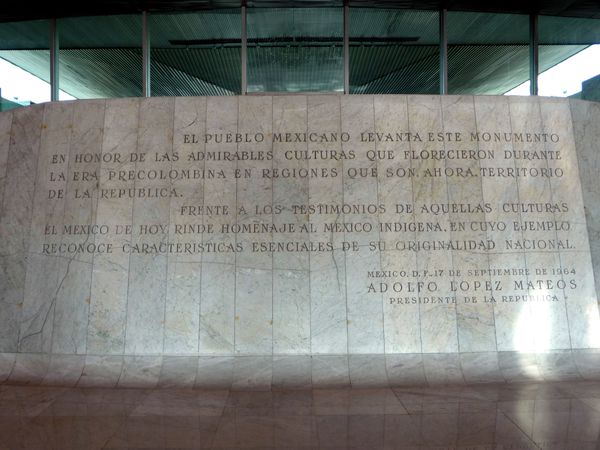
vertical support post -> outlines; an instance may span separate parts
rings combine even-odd
[[[538,16],[537,14],[530,14],[529,19],[530,42],[529,43],[529,56],[530,78],[530,95],[534,96],[538,96],[538,86],[539,64],[539,39]]]
[[[241,7],[241,95],[247,95],[247,8],[244,2]]]
[[[151,72],[150,65],[151,67],[150,38],[150,33],[148,23],[148,14],[145,10],[142,14],[142,89],[142,97],[151,97]]]
[[[350,67],[349,40],[349,6],[347,1],[344,2],[343,31],[343,52],[344,74],[344,94],[350,94],[349,87],[350,75],[349,71]]]
[[[441,9],[439,12],[439,27],[440,49],[440,95],[448,95],[448,44],[447,21],[447,9]]]
[[[59,101],[59,36],[57,18],[50,19],[50,79],[51,97],[51,101]]]

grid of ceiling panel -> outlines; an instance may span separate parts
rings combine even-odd
[[[248,92],[291,92],[340,91],[343,86],[343,9],[339,6],[302,8],[248,8]],[[239,8],[188,12],[149,14],[151,44],[151,78],[153,95],[232,95],[241,93],[241,12]],[[438,12],[354,7],[350,9],[350,93],[439,93],[439,45]],[[141,15],[131,15],[68,18],[59,20],[60,40],[60,88],[79,98],[141,96]],[[452,93],[501,94],[529,78],[528,46],[523,38],[515,39],[514,15],[498,14],[475,20],[473,13],[450,13],[455,15],[449,25],[449,81]],[[45,80],[49,79],[48,58],[47,21],[0,23],[0,56]],[[559,28],[540,30],[541,70],[548,68],[600,40],[598,20],[557,18],[563,23],[570,20],[570,34],[562,36]],[[527,34],[527,30],[521,26],[518,31]],[[31,32],[24,32],[22,27],[30,27]]]

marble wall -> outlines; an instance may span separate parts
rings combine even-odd
[[[0,379],[23,380],[30,373],[47,382],[67,376],[93,384],[118,375],[119,384],[138,385],[145,376],[168,383],[195,383],[197,373],[209,384],[225,372],[234,384],[306,383],[333,385],[377,379],[437,382],[499,380],[534,374],[548,379],[593,374],[600,337],[597,294],[600,290],[600,235],[597,179],[600,109],[596,103],[530,97],[297,95],[194,98],[119,99],[51,103],[0,113]]]

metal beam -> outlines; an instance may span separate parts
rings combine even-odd
[[[50,79],[51,97],[51,101],[59,101],[59,40],[58,23],[56,18],[50,19]]]
[[[148,24],[148,14],[145,10],[142,14],[142,89],[142,97],[151,97],[151,69],[150,32]]]
[[[448,45],[447,22],[447,9],[441,9],[439,12],[439,23],[440,55],[440,62],[439,66],[440,74],[440,95],[444,95],[448,94]]]
[[[241,7],[241,73],[241,95],[246,95],[247,91],[247,8],[244,3]]]
[[[346,1],[344,2],[343,21],[343,51],[344,73],[344,94],[349,94],[350,92],[349,84],[350,84],[350,61],[349,43],[350,39],[349,24],[349,9],[348,2]]]
[[[530,95],[534,96],[538,96],[538,86],[539,64],[539,39],[538,14],[530,14],[529,27],[530,36],[529,49],[530,86]]]

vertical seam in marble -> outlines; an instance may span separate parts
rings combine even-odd
[[[3,173],[0,173],[0,179],[2,183],[0,187],[0,224],[2,223],[2,219],[5,214],[5,206],[6,190],[8,183],[8,162],[10,157],[10,153],[12,137],[11,129],[12,131],[14,116],[13,111],[0,113],[0,114],[6,117],[9,117],[7,131],[5,136],[6,140],[6,157],[4,160],[4,168]],[[6,351],[6,347],[2,344],[0,351]],[[12,349],[14,352],[18,347],[18,339],[17,341],[17,347]],[[4,260],[4,255],[0,256],[0,260]]]
[[[46,300],[43,304],[49,303],[46,318],[42,324],[39,333],[41,339],[39,347],[39,351],[44,353],[44,346],[46,343],[44,337],[44,330],[47,324],[52,326],[50,332],[49,353],[52,353],[52,344],[54,336],[54,323],[56,316],[56,305],[58,301],[58,296],[63,283],[69,271],[70,265],[76,258],[76,254],[67,258],[67,264],[64,277],[61,279],[60,273],[61,265],[57,263],[53,270],[55,278],[54,283],[55,288],[52,288],[53,293],[50,298]],[[66,195],[62,200],[62,217],[64,223],[64,217],[67,200]],[[68,179],[68,161],[67,164],[67,175],[64,187],[64,192],[67,193]],[[55,103],[48,104],[53,105],[58,110],[65,104]],[[43,220],[47,223],[48,219],[48,209]],[[40,142],[40,157],[42,157],[42,147]],[[45,127],[47,133],[54,130]],[[44,235],[44,244],[48,238]],[[70,139],[71,135],[69,135],[69,148],[70,146]],[[50,152],[56,151],[53,147]],[[63,258],[58,259],[62,263]],[[50,205],[46,203],[46,208]],[[52,314],[52,318],[50,320],[50,314]],[[61,172],[63,171],[61,165]]]
[[[597,271],[594,267],[594,259],[592,245],[592,240],[590,237],[590,230],[586,213],[585,214],[586,198],[590,196],[585,194],[583,179],[581,178],[581,174],[579,160],[580,151],[578,150],[578,143],[583,141],[588,125],[581,123],[583,135],[581,141],[578,137],[575,128],[575,120],[573,114],[573,108],[576,103],[587,103],[580,100],[575,100],[571,99],[569,102],[569,112],[571,119],[573,133],[573,137],[575,144],[575,150],[576,154],[575,161],[577,173],[577,179],[580,180],[579,185],[579,189],[584,209],[584,217],[586,231],[588,235],[588,244],[586,250],[589,251],[591,262],[592,260],[592,274],[594,278],[594,283],[593,285],[596,296],[598,296],[600,281],[596,274]],[[590,109],[594,108],[598,103],[588,101]],[[579,147],[580,148],[586,145],[582,144]],[[596,304],[598,304],[598,300],[596,297]],[[583,153],[586,150],[582,150]]]
[[[383,293],[380,293],[381,317],[382,342],[381,347],[382,352],[385,356],[386,350],[385,318],[384,299]],[[377,158],[375,161],[375,167],[377,175],[375,179],[376,187],[376,197],[377,205],[380,205],[379,178],[379,163]],[[377,131],[375,99],[377,98],[373,95],[371,96],[372,102],[373,124],[373,132]],[[381,240],[381,214],[378,207],[377,219],[378,223],[378,230],[377,234],[379,243]],[[379,258],[379,270],[383,270],[383,266],[382,259],[383,257],[381,249],[378,250]],[[377,141],[375,141],[374,146],[375,152],[377,152]],[[387,365],[385,370],[387,371]],[[387,372],[386,376],[387,379]]]
[[[41,157],[41,150],[42,128],[45,122],[46,108],[52,103],[44,103],[41,122],[38,127],[39,137],[37,144],[37,155],[34,154],[35,158],[35,175],[30,203],[31,211],[28,223],[28,229],[26,235],[27,249],[24,249],[24,254],[22,257],[24,264],[25,275],[23,279],[22,292],[22,306],[19,310],[17,324],[18,322],[17,331],[18,329],[16,345],[17,343],[16,352],[20,354],[21,342],[21,328],[23,324],[23,312],[25,309],[25,293],[29,271],[29,258],[31,243],[31,231],[33,226],[35,201],[36,196],[35,194],[38,187],[38,180],[39,160]],[[28,146],[28,150],[33,150],[28,153],[33,153],[36,151]],[[12,124],[11,126],[11,137],[12,135]]]
[[[579,158],[580,153],[579,148],[582,147],[577,145],[580,141],[575,129],[575,120],[573,116],[573,107],[575,102],[579,103],[581,101],[570,99],[568,103],[569,105],[569,114],[572,125],[573,138],[575,146],[575,158],[574,158],[576,167],[577,175],[576,179],[579,179],[579,191],[582,201],[584,209],[584,218],[586,230],[588,237],[588,245],[586,249],[590,254],[591,259],[593,253],[591,243],[588,221],[585,213],[586,199],[583,180],[581,177]],[[596,280],[596,274],[593,265],[593,258],[592,260],[592,274],[594,278],[594,287],[596,295],[598,294],[596,287],[598,280]]]
[[[167,305],[169,297],[170,275],[169,268],[173,268],[176,273],[178,266],[177,262],[178,257],[175,255],[167,253],[165,256],[165,276],[163,304],[163,319],[162,354],[165,355],[165,345],[167,330]],[[176,103],[177,97],[171,97],[172,110],[171,129],[172,134],[170,144],[171,156],[175,148],[175,125]],[[168,243],[169,239],[171,226],[171,206],[173,202],[172,197],[168,196],[167,221],[167,234],[166,238]],[[175,181],[171,179],[169,181],[169,188],[172,189]],[[173,169],[173,158],[170,158],[170,169]],[[172,256],[175,260],[170,265]],[[174,301],[178,301],[176,297]]]
[[[71,262],[77,261],[77,256],[75,255],[69,259],[65,271],[64,278],[60,282],[60,264],[57,268],[56,291],[53,299],[50,299],[51,303],[50,306],[54,308],[54,313],[52,319],[52,329],[50,335],[50,340],[49,345],[51,354],[54,350],[54,346],[56,322],[56,308],[59,302],[62,285],[68,275]],[[71,156],[71,149],[73,138],[74,123],[73,125],[75,103],[64,103],[60,106],[64,106],[70,109],[70,129],[66,154],[67,165],[66,172],[66,179],[64,187],[65,195],[69,190],[69,169],[72,161]],[[68,198],[65,196],[62,211],[62,225],[64,226],[68,202]],[[91,238],[95,241],[95,237],[88,234],[84,242],[86,242]],[[72,327],[69,332],[73,333],[75,331]],[[61,237],[61,243],[65,237],[63,234]],[[76,345],[73,353],[76,354]]]
[[[161,347],[163,356],[165,353],[165,338],[167,325],[166,321],[167,317],[167,298],[169,290],[169,280],[170,256],[168,252],[164,257],[164,261],[162,265],[164,269],[164,275],[162,291],[162,296],[163,306],[162,310],[163,316],[161,323],[160,321],[162,332],[162,343]],[[170,146],[171,154],[173,153],[174,145],[174,134],[175,106],[175,101],[176,97],[170,97],[168,102],[166,102],[171,108],[171,129],[172,135],[170,141]],[[162,237],[163,240],[169,241],[169,237],[171,222],[171,211],[172,197],[168,196],[167,205],[159,207],[166,210],[167,221],[167,235]],[[173,167],[173,158],[170,158],[169,165],[170,171]],[[169,180],[169,188],[173,189],[174,180]],[[177,261],[174,262],[175,270],[177,267]],[[157,385],[160,378],[160,369],[159,371],[159,378],[157,381]],[[162,365],[162,357],[161,359],[161,367]],[[161,213],[164,217],[164,212]]]
[[[573,344],[571,335],[573,331],[570,326],[566,292],[564,287],[562,290],[563,296],[563,305],[565,313],[566,324],[568,332],[567,333],[569,341],[569,349],[573,349]],[[545,131],[546,125],[544,118],[541,102],[540,102],[538,97],[537,101],[538,105],[542,130]],[[548,185],[550,193],[550,198],[551,204],[554,200],[554,189],[552,184],[552,180],[549,176],[548,181]],[[560,267],[563,267],[562,260],[563,252],[559,249],[557,249],[556,254],[558,257]],[[575,142],[573,128],[573,123],[571,118],[571,129],[572,133],[571,136],[573,140],[573,150],[575,150]],[[572,174],[577,176],[572,178],[578,181],[579,186],[581,187],[581,179],[580,179],[577,166],[577,174]],[[555,227],[554,232],[554,237],[558,243],[558,232]],[[552,210],[552,216],[556,224],[556,213]],[[545,159],[545,166],[549,169],[549,163],[548,159]],[[561,270],[560,278],[564,283],[564,275]],[[577,162],[577,156],[576,154],[571,157]],[[544,149],[548,148],[546,141],[544,144]],[[583,197],[582,200],[582,207],[583,205]],[[570,107],[569,109],[569,115],[570,113]]]
[[[457,296],[455,293],[454,298],[454,317],[456,329],[456,352],[459,354],[461,350],[460,345],[459,311],[458,306]],[[439,96],[440,107],[441,129],[445,132],[444,105],[444,99],[448,99],[450,96]],[[450,204],[450,180],[445,176],[446,190],[446,201]],[[454,250],[449,250],[450,260],[450,264],[454,272],[456,275],[456,269],[454,265]],[[447,159],[444,159],[443,163],[445,168],[447,168]],[[443,146],[444,151],[446,151],[446,143],[444,139]],[[448,213],[448,220],[452,219],[452,213]],[[452,231],[449,232],[450,239],[452,239]],[[451,278],[455,280],[455,275],[451,277]]]
[[[275,347],[274,330],[275,326],[274,321],[275,317],[274,310],[274,298],[275,292],[274,288],[275,272],[275,252],[271,252],[271,355],[274,354]],[[271,138],[270,149],[273,154],[274,141],[273,137],[274,129],[274,101],[273,96],[270,96],[271,110]],[[274,224],[274,215],[273,211],[274,207],[274,195],[275,179],[271,176],[271,224]],[[271,159],[271,174],[273,171],[275,158],[274,153]],[[273,233],[271,233],[271,244],[273,241]],[[271,370],[271,376],[273,377],[273,370]],[[273,379],[271,381],[271,386],[273,383]],[[271,366],[273,366],[273,362],[271,362]]]
[[[8,373],[4,379],[0,381],[0,386],[5,385],[7,385],[6,384],[10,378],[14,370],[16,363],[16,358],[17,354],[13,352],[14,357],[10,369]],[[11,353],[9,353],[4,351],[0,351],[0,356],[4,356]]]
[[[13,111],[10,111],[1,113],[10,116],[10,125],[8,126],[7,139],[6,158],[4,166],[4,174],[0,173],[0,179],[2,179],[2,184],[0,187],[0,193],[3,195],[0,199],[0,220],[3,216],[4,210],[4,200],[6,196],[6,189],[8,177],[8,161],[10,154],[11,141],[12,135],[11,133],[14,117]]]
[[[312,324],[311,286],[311,272],[310,268],[311,252],[307,252],[307,259],[300,264],[297,270],[300,276],[301,282],[306,276],[307,290],[308,297],[303,299],[305,307],[303,321],[304,326],[308,325],[308,336],[305,327],[302,331],[300,338],[300,348],[302,354],[311,354],[311,346],[312,336],[311,332]],[[304,94],[304,113],[305,125],[304,130],[308,136],[308,98]],[[310,182],[308,177],[300,188],[301,194],[305,185],[306,188],[306,204],[310,204]],[[309,214],[306,221],[307,225],[307,231],[304,240],[310,245],[311,238],[310,225],[310,216]],[[309,172],[309,162],[306,160],[300,162]],[[307,142],[304,146],[304,151],[309,151]],[[312,373],[312,365],[309,360],[311,367],[311,375]],[[304,223],[304,216],[302,216],[302,220]]]
[[[61,264],[57,262],[56,269],[56,277],[55,284],[57,288],[53,299],[50,299],[50,308],[55,308],[58,300],[58,296],[60,289],[59,280],[60,278],[59,273],[61,269]],[[72,126],[69,135],[68,152],[66,160],[67,162],[67,173],[64,188],[65,193],[69,192],[68,187],[69,186],[68,179],[68,168],[70,160],[70,147],[72,136]],[[56,319],[56,314],[52,314],[52,328],[50,332],[50,353],[52,353],[54,338],[54,323]],[[64,226],[64,219],[67,202],[67,199],[65,195],[62,206],[62,223]],[[66,274],[68,274],[69,263],[77,257],[75,256],[68,258],[69,262],[67,264],[67,270]],[[43,337],[43,329],[45,322],[40,331]],[[61,243],[64,238],[64,236],[61,236]],[[62,262],[62,257],[58,261]],[[52,149],[53,153],[55,150],[53,147]],[[59,104],[54,104],[58,107]],[[61,171],[64,171],[61,166]],[[43,240],[46,241],[46,236]],[[43,341],[41,345],[43,346]],[[72,106],[71,111],[72,113]]]
[[[568,100],[569,109],[569,115],[572,126],[572,136],[573,138],[575,155],[574,156],[576,175],[575,179],[579,180],[579,194],[581,199],[582,205],[583,218],[588,239],[587,238],[588,245],[584,251],[589,252],[591,264],[591,272],[593,279],[593,284],[594,292],[597,296],[598,294],[596,287],[598,280],[596,280],[596,275],[593,264],[591,242],[587,218],[585,212],[585,195],[583,187],[583,181],[580,170],[578,144],[581,141],[576,137],[575,122],[573,116],[573,112],[572,107],[575,100]],[[571,336],[571,329],[569,325],[569,339]],[[596,298],[595,304],[598,305],[598,299]],[[573,351],[572,343],[571,341],[571,348]],[[576,366],[579,373],[579,368]],[[566,307],[566,300],[565,302],[565,309]],[[592,104],[596,106],[596,103]],[[596,306],[597,310],[598,306]]]
[[[421,302],[418,302],[417,306],[418,314],[417,313],[419,326],[418,330],[419,334],[420,349],[420,353],[423,354],[423,340],[421,306]],[[412,217],[412,221],[415,225],[416,218],[414,204],[415,206],[415,200],[414,177],[410,177],[411,189],[411,196],[413,208]],[[410,109],[409,102],[410,100],[408,96],[404,96],[405,103],[406,107],[407,127],[407,131],[411,132],[410,122]],[[418,252],[414,252],[414,264],[418,270]],[[410,170],[414,169],[413,168],[413,161],[412,157],[408,158]],[[412,151],[412,142],[410,138],[408,141],[409,151],[413,152]],[[418,237],[418,231],[414,231],[415,241]],[[415,132],[419,132],[416,129]]]
[[[346,332],[346,349],[348,373],[350,377],[350,329],[349,322],[348,299],[348,281],[347,277],[348,275],[346,257],[346,253],[342,249],[342,253],[344,264],[344,294],[346,314],[345,328]],[[344,98],[340,95],[337,101],[339,122],[339,130],[341,134],[343,125],[342,120],[343,120],[342,113],[342,99]],[[344,171],[344,162],[343,158],[340,160],[342,169],[341,171],[342,179],[342,204],[345,204],[345,194]],[[345,223],[345,214],[341,212],[343,223]],[[344,241],[346,241],[346,233],[344,229],[343,235],[344,237]],[[343,150],[343,141],[340,144],[340,150]]]
[[[237,312],[237,281],[238,277],[237,256],[237,252],[234,252],[234,309],[233,332],[233,338],[232,353],[234,356],[237,352],[236,331],[238,325]],[[238,201],[238,178],[234,176],[235,180],[235,223],[238,223],[238,208],[239,210]],[[241,97],[235,97],[235,101],[237,102],[236,129],[236,133],[239,133],[240,111],[240,101]],[[239,161],[236,158],[234,174],[238,167]],[[234,235],[234,241],[237,248],[237,232]],[[239,142],[236,145],[236,151],[239,151]],[[235,363],[233,363],[234,371],[235,369]]]
[[[511,107],[511,98],[506,96],[506,100],[508,108],[509,127],[512,134],[513,132],[512,115],[510,105]],[[515,184],[517,192],[517,200],[520,205],[521,202],[521,193],[519,185],[519,178],[517,178]],[[521,251],[516,254],[522,255],[525,268],[528,268],[527,257],[527,252]],[[528,311],[530,317],[532,314],[531,305],[529,301],[519,313],[522,314],[523,310]],[[513,341],[510,349],[506,349],[502,351],[519,351],[515,347],[514,338],[513,334]],[[522,221],[522,213],[520,208],[518,213],[519,221]],[[514,152],[514,143],[511,139],[511,147]],[[524,239],[524,231],[521,231],[521,238]],[[515,159],[514,164],[515,169],[517,169],[517,162]],[[525,275],[528,282],[529,282],[529,275]],[[499,359],[499,366],[501,365],[500,358]],[[534,344],[533,339],[530,343]],[[500,367],[501,373],[502,371],[502,367]]]
[[[129,356],[122,355],[122,360],[121,369],[119,375],[114,385],[115,387],[119,386],[120,382],[123,377],[124,373],[126,372],[127,362],[126,362],[128,358],[132,358]]]
[[[202,294],[204,259],[204,252],[201,252],[199,256],[200,263],[198,268],[199,272],[199,283],[200,283],[198,295],[198,324],[197,331],[198,335],[196,339],[196,356],[199,355],[201,348],[200,342],[201,336],[201,327],[203,295]],[[208,106],[208,100],[206,97],[202,97],[204,101],[204,107],[205,111],[203,125],[203,132],[205,136],[208,120],[207,116]],[[205,202],[205,198],[206,182],[205,177],[202,177],[201,184],[202,191],[201,200],[201,204],[204,210]],[[204,231],[200,237],[200,241],[204,246],[205,234]],[[206,169],[206,161],[202,160],[202,166],[203,174]],[[204,227],[206,219],[203,213],[201,220],[201,223]],[[196,378],[200,363],[196,362]],[[198,118],[198,109],[194,108],[197,121]],[[203,145],[203,151],[206,151],[206,142]]]
[[[311,263],[311,251],[308,252],[308,298],[309,320],[308,326],[309,336],[309,340],[308,344],[309,352],[312,355],[313,340],[312,335],[312,287],[311,282],[312,278]],[[305,127],[306,135],[308,135],[309,129],[309,105],[308,96],[304,94],[305,104]],[[307,189],[306,191],[307,205],[310,205],[310,177],[307,177],[306,183]],[[311,215],[308,213],[308,242],[310,247],[311,237]],[[311,387],[313,384],[312,371],[313,359],[311,355],[310,361],[311,363]],[[306,159],[306,166],[309,172],[310,170],[310,160]],[[308,155],[308,142],[306,142],[305,147]]]
[[[15,115],[13,111],[10,111],[10,120],[10,124],[8,128],[8,136],[7,155],[5,165],[5,172],[2,190],[2,197],[0,200],[0,224],[2,223],[2,219],[5,214],[5,207],[6,189],[8,185],[8,173],[9,161],[11,154],[13,135],[14,117]],[[15,352],[15,361],[6,380],[8,380],[16,363],[16,352],[18,352],[20,333],[20,326],[17,326],[17,337],[16,344],[12,350]],[[17,323],[20,323],[21,313],[19,309],[16,314],[18,317]],[[6,347],[3,346],[2,351],[6,351]],[[25,266],[25,272],[26,270],[26,264]]]
[[[495,304],[490,302],[492,316],[494,347],[496,353],[498,350],[497,335],[495,317]],[[478,161],[480,171],[479,172],[482,204],[483,202],[485,205],[485,199],[484,180],[481,174],[481,170],[482,164],[480,158]],[[475,132],[479,132],[479,129],[475,96],[472,96],[473,108],[473,113],[475,125]],[[490,258],[490,251],[485,252],[488,269],[491,269]],[[493,286],[491,272],[488,277],[491,286]],[[486,228],[485,234],[487,239],[490,238],[488,229]],[[476,144],[476,150],[480,150],[479,140]],[[486,221],[486,213],[484,209],[483,213],[484,221]],[[459,357],[459,361],[462,368],[462,361]]]
[[[122,354],[125,355],[125,353],[127,342],[127,332],[129,328],[129,320],[128,308],[130,292],[131,268],[132,255],[130,255],[128,259],[127,284],[125,308],[125,319],[122,348]],[[141,106],[144,99],[138,99],[136,100],[138,112],[137,117],[137,128],[135,149],[137,153],[139,149],[139,136],[141,128],[140,126]],[[131,236],[132,244],[136,235],[135,224],[135,210],[136,202],[134,197],[131,203],[131,216],[132,232]],[[134,170],[136,170],[138,164],[137,159],[134,163]],[[135,190],[136,179],[133,179],[133,189]],[[123,372],[125,369],[125,363],[123,366]]]
[[[204,265],[204,258],[201,256],[199,287],[200,293],[200,298],[198,316],[198,325],[197,352],[199,356],[202,348],[202,311],[203,301],[202,294]],[[207,132],[208,122],[208,108],[209,98],[204,97],[205,114],[204,115],[204,136]],[[206,184],[203,176],[202,185],[202,206],[205,206],[205,188]],[[204,143],[203,149],[206,153],[206,143]],[[203,164],[203,168],[206,169],[206,163],[204,160]],[[204,242],[204,233],[202,236],[202,242]],[[199,362],[198,360],[197,371],[199,370]],[[203,216],[202,222],[204,225],[204,214]]]
[[[89,300],[87,318],[87,324],[85,330],[85,354],[88,355],[88,342],[91,310],[94,279],[94,273],[95,253],[92,253],[91,261],[89,295]],[[102,171],[102,158],[98,166],[98,174],[99,176],[96,188],[96,198],[95,211],[92,215],[91,220],[94,225],[97,221],[97,219],[100,191],[100,183]],[[106,116],[106,107],[107,100],[102,100],[103,108],[102,126],[100,128],[99,144],[100,150],[101,155],[103,150],[104,135]],[[85,370],[85,363],[84,368]]]

